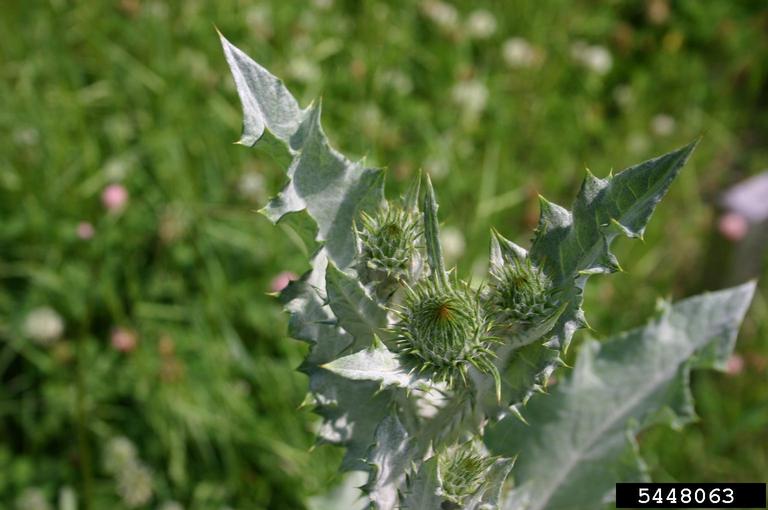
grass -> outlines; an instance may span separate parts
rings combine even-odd
[[[463,275],[484,270],[490,225],[525,245],[536,222],[538,193],[560,203],[570,203],[587,166],[599,177],[704,136],[699,148],[653,219],[643,242],[620,241],[616,251],[627,272],[592,280],[585,310],[599,337],[638,324],[652,311],[657,296],[682,297],[700,289],[716,212],[712,205],[720,189],[768,166],[766,96],[768,12],[752,3],[585,2],[482,2],[496,20],[496,32],[486,39],[471,38],[466,22],[471,9],[457,7],[456,23],[434,21],[434,2],[314,2],[304,5],[281,2],[81,2],[7,2],[0,23],[0,213],[0,471],[0,501],[13,502],[29,488],[39,488],[51,503],[69,485],[83,498],[84,479],[91,479],[91,508],[120,508],[116,479],[103,468],[106,445],[113,437],[128,436],[153,474],[152,508],[173,499],[188,508],[299,508],[307,495],[321,492],[333,479],[339,452],[324,446],[310,452],[314,419],[309,410],[297,410],[307,387],[305,377],[294,371],[306,347],[285,337],[286,321],[269,292],[271,279],[282,270],[303,271],[303,257],[278,230],[254,212],[281,186],[283,174],[260,153],[229,144],[239,133],[241,111],[212,25],[287,82],[304,104],[322,94],[325,130],[342,151],[388,169],[390,194],[399,191],[420,166],[436,181],[444,223],[464,233],[464,251],[454,259]],[[656,476],[665,480],[758,480],[768,476],[768,395],[764,384],[768,314],[765,291],[759,291],[736,350],[748,361],[741,375],[699,374],[693,382],[702,421],[680,434],[657,428],[644,436],[641,446]],[[47,348],[28,341],[22,324],[29,311],[40,306],[54,307],[66,323],[63,339]],[[608,49],[613,65],[603,74],[573,59],[579,43]],[[103,189],[117,181],[130,192],[129,205],[119,214],[106,213],[99,197]],[[503,46],[510,37],[521,37],[532,47],[531,65],[509,66]],[[136,350],[124,354],[109,345],[115,327],[134,329],[139,339]],[[83,242],[74,232],[83,220],[94,224],[95,238]],[[85,443],[71,440],[80,426]]]

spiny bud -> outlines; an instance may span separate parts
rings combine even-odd
[[[357,231],[361,246],[361,255],[366,266],[371,269],[385,272],[389,277],[398,278],[405,276],[409,273],[413,259],[418,253],[418,240],[421,234],[418,220],[414,214],[400,207],[389,205],[372,216],[365,213],[361,213],[361,228]]]
[[[551,282],[547,276],[527,259],[523,261],[514,259],[500,266],[494,266],[491,270],[491,276],[489,296],[490,305],[497,325],[504,327],[528,326],[536,322],[550,313],[554,306]]]
[[[444,380],[452,384],[456,374],[466,380],[467,367],[471,365],[486,373],[490,373],[497,379],[498,373],[491,360],[493,356],[490,346],[497,340],[489,334],[490,327],[477,294],[465,282],[441,280],[431,277],[421,281],[413,288],[408,288],[404,303],[397,312],[399,320],[394,327],[400,351],[413,356],[422,363],[422,369],[433,368],[437,380]]]
[[[472,443],[467,443],[447,449],[438,455],[438,470],[440,481],[440,492],[447,502],[443,504],[443,508],[460,508],[464,499],[474,494],[481,486],[489,469],[496,459],[493,457],[489,457],[478,451]]]

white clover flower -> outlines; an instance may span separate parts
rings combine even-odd
[[[121,181],[125,179],[134,163],[134,159],[129,156],[120,156],[111,158],[107,161],[102,169],[105,178],[109,181]]]
[[[450,263],[455,263],[464,254],[466,246],[466,241],[461,231],[454,227],[449,226],[442,229],[440,233],[440,240],[442,245],[445,258]]]
[[[376,104],[372,103],[367,103],[360,108],[359,113],[361,121],[361,128],[364,134],[368,137],[374,138],[380,133],[380,129],[382,125],[382,112]]]
[[[311,60],[302,56],[298,56],[289,61],[287,71],[290,76],[299,81],[306,83],[313,83],[320,79],[320,68]]]
[[[508,66],[515,68],[523,68],[532,66],[538,61],[538,51],[525,39],[518,37],[514,37],[505,41],[502,46],[502,58]]]
[[[184,508],[182,504],[176,501],[166,501],[160,506],[158,510],[184,510]]]
[[[628,137],[627,142],[627,149],[632,153],[637,154],[641,154],[646,152],[650,146],[650,142],[646,136],[642,134],[638,133],[633,133]]]
[[[164,20],[168,19],[170,11],[169,6],[165,2],[155,1],[154,2],[150,2],[145,5],[145,11],[148,16],[160,20]]]
[[[58,510],[77,510],[77,494],[75,490],[70,486],[64,486],[59,490],[58,501]]]
[[[117,474],[128,466],[137,462],[137,452],[135,446],[130,439],[123,436],[111,438],[106,445],[104,455],[104,466],[106,471],[112,474]]]
[[[24,320],[23,327],[24,334],[37,344],[42,345],[50,345],[60,338],[64,330],[64,321],[56,311],[49,307],[39,307],[29,312]]]
[[[16,499],[15,504],[15,510],[51,510],[52,508],[46,498],[44,492],[40,489],[35,487],[26,488]]]
[[[421,3],[421,10],[427,17],[441,29],[447,31],[455,30],[458,26],[459,20],[459,15],[457,9],[452,5],[439,0],[426,0]]]
[[[635,99],[633,91],[631,86],[624,84],[616,87],[613,91],[612,95],[617,104],[623,108],[631,107],[634,103]]]
[[[478,9],[471,12],[466,22],[466,31],[468,36],[475,39],[486,39],[492,36],[497,31],[497,22],[495,16],[489,11],[485,9]]]
[[[136,508],[147,504],[153,496],[153,477],[152,473],[146,466],[139,462],[135,462],[126,466],[118,473],[117,480],[117,490],[123,503],[130,508]]]
[[[606,74],[612,67],[613,63],[613,59],[612,55],[608,49],[602,46],[596,45],[589,45],[583,41],[575,41],[571,47],[571,54],[572,58],[593,72],[601,75]]]
[[[460,81],[453,86],[451,93],[453,101],[463,110],[465,115],[469,117],[474,117],[481,113],[485,108],[489,93],[487,88],[484,83],[473,78],[472,80]]]
[[[40,137],[39,132],[37,129],[30,127],[20,128],[13,131],[12,136],[15,143],[19,145],[23,145],[30,146],[34,145],[38,143]]]
[[[240,176],[237,185],[237,191],[242,198],[252,201],[258,201],[262,200],[265,194],[265,185],[263,175],[255,171],[249,171]]]
[[[447,175],[449,171],[449,166],[447,162],[444,158],[437,158],[433,159],[429,159],[425,162],[423,166],[425,171],[429,174],[432,179],[436,181],[443,179]]]
[[[268,5],[262,4],[250,7],[247,11],[245,15],[246,22],[258,39],[265,40],[271,38],[273,34],[273,29],[272,14]]]
[[[651,122],[651,129],[654,134],[658,136],[670,136],[674,131],[676,126],[676,122],[674,118],[667,114],[659,114],[654,116]]]
[[[413,89],[413,83],[409,75],[398,70],[391,70],[382,74],[382,82],[388,87],[401,96],[405,96],[411,93]]]

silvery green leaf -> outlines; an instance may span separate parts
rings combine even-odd
[[[439,509],[442,502],[442,497],[438,496],[439,483],[437,475],[437,457],[433,456],[421,464],[415,476],[408,477],[405,491],[401,496],[403,501],[401,509],[405,510],[424,510]]]
[[[539,343],[534,343],[550,332],[567,307],[567,303],[555,309],[551,313],[529,328],[511,336],[497,349],[495,362],[502,376],[501,395],[501,405],[497,400],[493,382],[490,377],[473,372],[480,399],[487,415],[496,418],[508,414],[510,405],[525,404],[532,394],[545,388],[552,370],[564,364],[559,350],[549,348]]]
[[[306,210],[318,226],[318,240],[323,241],[329,257],[340,268],[347,267],[356,253],[352,224],[359,211],[377,209],[383,200],[383,172],[379,169],[364,168],[361,164],[350,161],[330,146],[320,124],[320,102],[302,110],[295,99],[279,80],[222,36],[221,40],[225,55],[233,75],[244,113],[244,126],[240,143],[250,146],[255,145],[267,131],[284,144],[292,160],[287,170],[289,181],[280,194],[271,201],[262,212],[275,223],[288,213]]]
[[[416,212],[419,210],[419,200],[421,188],[421,184],[423,177],[421,170],[419,170],[406,191],[406,192],[401,198],[403,208],[409,211]]]
[[[561,362],[562,355],[568,348],[575,331],[588,325],[582,309],[584,287],[589,276],[593,274],[614,272],[620,268],[615,256],[610,252],[610,245],[617,235],[622,234],[632,237],[642,237],[645,227],[655,208],[698,143],[693,143],[664,155],[633,166],[605,179],[597,178],[588,172],[570,211],[541,198],[541,214],[535,238],[528,254],[532,261],[550,277],[558,291],[558,302],[565,308],[541,344],[534,344],[523,347],[524,351],[511,356],[506,378],[515,377],[519,382],[508,403],[523,404],[536,392],[545,387],[550,376]],[[499,248],[492,252],[490,259],[524,255],[524,251],[500,237]]]
[[[309,215],[306,210],[286,215],[277,223],[281,229],[302,252],[306,256],[307,260],[311,260],[322,247],[322,244],[317,241],[317,226],[315,222]]]
[[[491,234],[490,264],[493,266],[502,266],[510,260],[514,259],[521,262],[525,261],[528,255],[527,251],[515,243],[507,239],[494,229]]]
[[[412,452],[408,433],[394,412],[384,418],[376,430],[375,441],[367,455],[368,462],[372,467],[369,480],[365,487],[373,507],[379,510],[394,510],[399,508],[399,489],[405,480],[406,472],[412,461]]]
[[[380,391],[380,384],[376,382],[347,379],[324,369],[314,368],[310,370],[310,388],[317,406],[316,411],[324,420],[318,432],[318,436],[322,441],[347,447],[341,468],[343,470],[369,470],[365,459],[370,446],[374,441],[374,434],[379,424],[388,413],[393,401],[393,397],[391,391]]]
[[[264,133],[265,129],[269,129],[279,140],[287,143],[297,131],[307,111],[301,109],[295,99],[283,84],[282,80],[278,79],[219,34],[226,58],[231,70],[243,108],[244,115],[243,132],[239,143],[249,146],[255,145]],[[300,147],[292,147],[294,151]]]
[[[644,326],[616,336],[602,343],[590,341],[581,348],[573,372],[551,390],[549,395],[533,397],[526,408],[527,426],[510,416],[487,430],[485,441],[491,453],[507,456],[519,455],[512,475],[515,485],[505,500],[504,508],[511,510],[579,510],[602,507],[620,477],[639,476],[638,462],[628,462],[634,446],[630,438],[644,427],[661,422],[679,426],[695,418],[687,383],[689,370],[693,368],[723,368],[733,348],[738,328],[753,295],[755,283],[748,283],[726,290],[697,296],[665,307],[659,315]]]
[[[382,387],[391,387],[410,388],[416,386],[427,386],[427,381],[419,378],[411,368],[405,366],[398,355],[390,351],[379,340],[368,348],[334,360],[323,365],[325,369],[347,379],[365,381],[378,381]]]
[[[353,351],[372,345],[374,336],[386,326],[386,311],[369,293],[356,278],[340,270],[334,264],[329,264],[326,273],[326,290],[329,304],[341,327],[356,339]]]
[[[566,348],[574,331],[585,324],[583,318],[578,316],[582,299],[581,291],[589,274],[610,273],[619,269],[618,261],[609,249],[611,243],[619,233],[632,237],[642,237],[646,225],[655,208],[696,146],[696,141],[687,146],[631,167],[611,177],[600,179],[588,172],[570,212],[541,198],[541,215],[530,253],[531,260],[547,273],[556,287],[567,291],[574,286],[574,290],[560,299],[574,302],[571,312],[563,315],[554,346]]]
[[[646,225],[655,208],[697,145],[697,141],[664,155],[628,168],[612,177],[600,179],[588,172],[570,212],[541,198],[541,217],[531,250],[531,257],[542,267],[557,284],[569,281],[584,273],[613,272],[618,268],[615,258],[609,251],[610,242],[620,233],[633,237],[642,237]]]
[[[427,261],[433,274],[441,281],[447,280],[447,278],[441,244],[439,237],[439,224],[437,216],[438,206],[430,178],[425,173],[425,189],[422,203],[422,207],[424,218],[424,233],[427,255]]]
[[[363,497],[359,487],[364,484],[367,478],[368,474],[361,471],[353,471],[344,476],[340,484],[333,488],[326,494],[309,498],[307,502],[307,506],[309,510],[337,510],[341,508],[345,510],[364,510],[369,507],[368,499]]]
[[[387,395],[374,395],[378,388],[375,384],[349,384],[348,380],[318,369],[317,365],[334,359],[353,344],[353,337],[337,325],[337,318],[327,304],[326,267],[328,259],[341,268],[348,266],[355,254],[353,222],[359,211],[376,209],[383,199],[383,175],[380,170],[368,169],[347,159],[330,147],[320,125],[320,103],[303,110],[281,81],[222,37],[221,42],[243,106],[244,122],[240,143],[251,146],[258,142],[273,154],[281,144],[290,163],[287,169],[289,182],[281,192],[263,211],[274,223],[283,219],[294,228],[297,239],[303,242],[306,252],[313,254],[312,270],[283,291],[281,299],[290,314],[289,329],[291,336],[312,343],[311,351],[301,368],[310,376],[310,386],[318,411],[325,419],[319,434],[322,439],[349,446],[345,467],[360,465],[366,449],[371,443],[376,425],[383,416],[379,410],[389,402]],[[316,239],[324,243],[321,251],[307,237],[313,230],[306,220],[304,210],[316,225]]]
[[[504,484],[514,464],[514,459],[502,458],[496,460],[489,470],[485,477],[485,482],[472,497],[467,500],[464,505],[463,510],[497,510],[501,501]]]
[[[312,260],[312,269],[306,273],[298,280],[290,283],[280,294],[280,299],[289,315],[289,333],[293,338],[313,344],[310,353],[305,363],[307,365],[314,366],[331,360],[350,347],[354,340],[352,336],[337,326],[335,317],[331,309],[326,303],[325,288],[325,271],[327,263],[325,252],[321,250]]]

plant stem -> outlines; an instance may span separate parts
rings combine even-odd
[[[83,510],[90,510],[92,507],[92,492],[93,478],[90,447],[87,436],[87,421],[88,419],[85,401],[85,387],[83,375],[83,364],[84,337],[82,336],[77,340],[76,355],[76,399],[78,454],[82,488],[82,506]]]

